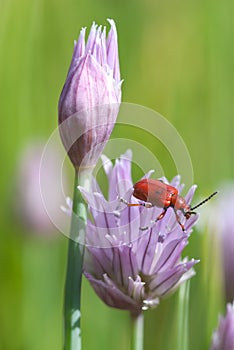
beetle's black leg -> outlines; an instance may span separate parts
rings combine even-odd
[[[183,232],[185,232],[186,231],[183,224],[181,223],[180,218],[176,210],[174,208],[174,214],[175,212],[176,219],[178,223],[181,227]]]
[[[163,212],[152,222],[155,223],[160,220],[164,217],[166,213],[168,208],[164,208]],[[149,226],[144,226],[146,227],[140,227],[141,230],[145,230],[149,229]]]

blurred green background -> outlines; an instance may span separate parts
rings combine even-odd
[[[0,350],[21,350],[62,349],[62,320],[63,288],[65,275],[67,238],[58,234],[56,239],[41,238],[16,220],[13,208],[18,195],[14,189],[19,156],[28,143],[38,139],[46,140],[57,125],[57,103],[72,54],[73,42],[82,26],[90,26],[93,20],[100,24],[106,24],[106,17],[115,19],[118,29],[121,72],[124,79],[123,90],[123,101],[145,105],[164,115],[176,128],[185,141],[190,153],[194,169],[195,181],[199,186],[199,197],[204,196],[217,189],[221,180],[234,178],[233,151],[234,146],[233,135],[234,126],[233,109],[234,76],[232,70],[234,56],[232,11],[234,3],[230,0],[181,1],[129,0],[70,0],[66,1],[56,0],[0,0],[0,52],[1,108],[0,148],[2,169],[0,182],[1,200],[0,222],[1,227],[0,263],[1,269],[0,306]],[[186,251],[187,255],[203,260],[196,268],[197,274],[191,282],[190,313],[190,349],[208,349],[212,328],[216,325],[218,312],[224,310],[220,290],[219,259],[216,255],[215,242],[208,242],[206,235],[194,234]],[[127,313],[110,309],[98,299],[85,280],[83,286],[83,314],[82,325],[84,349],[129,349],[130,324]],[[162,302],[158,309],[146,312],[145,331],[145,349],[171,349],[176,335],[177,325],[177,294]],[[156,147],[152,150],[159,158],[162,150]],[[170,179],[175,173],[167,168],[166,174]],[[147,146],[147,137],[141,141]],[[23,191],[27,192],[26,180]]]

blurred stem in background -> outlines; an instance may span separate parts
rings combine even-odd
[[[68,251],[67,270],[65,288],[64,315],[64,350],[77,350],[81,349],[81,343],[80,320],[81,315],[80,311],[81,301],[82,267],[83,266],[84,244],[85,230],[87,222],[87,216],[86,205],[79,190],[76,186],[80,185],[84,187],[88,190],[90,182],[90,173],[84,172],[79,174],[75,170],[74,192],[73,197],[73,203],[71,223],[69,244]]]
[[[217,319],[218,315],[224,306],[224,301],[223,288],[224,284],[223,279],[224,277],[222,269],[222,265],[220,245],[217,239],[215,238],[214,231],[209,232],[209,229],[204,229],[204,233],[202,243],[202,257],[201,262],[203,263],[201,272],[204,292],[203,297],[204,306],[206,307],[206,322],[207,326],[206,328],[205,339],[207,347],[209,346],[212,333],[214,329],[217,325]]]

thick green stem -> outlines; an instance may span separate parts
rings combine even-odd
[[[71,221],[70,236],[68,250],[67,270],[65,286],[64,315],[64,350],[81,350],[81,343],[80,320],[81,292],[82,272],[84,249],[85,230],[87,222],[87,214],[86,205],[79,190],[77,188],[78,184],[88,189],[90,182],[90,174],[85,173],[80,175],[76,171],[75,176],[73,202],[73,209]]]
[[[144,344],[143,345],[144,335],[144,316],[143,312],[136,316],[137,317],[133,316],[132,319],[132,335],[131,350],[143,350]]]

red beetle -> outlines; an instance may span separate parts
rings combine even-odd
[[[198,204],[196,206],[192,207],[187,203],[185,199],[178,194],[178,190],[174,187],[167,184],[160,180],[150,179],[142,179],[133,186],[134,190],[132,194],[134,197],[144,202],[141,203],[129,203],[122,199],[120,200],[129,206],[145,206],[146,208],[150,208],[155,206],[163,209],[162,213],[156,218],[155,222],[163,218],[165,215],[169,207],[172,207],[176,216],[176,219],[184,232],[185,230],[184,226],[181,222],[177,211],[181,211],[186,219],[189,219],[192,214],[196,214],[193,210],[200,206],[206,202],[217,193],[217,191],[213,193],[207,198]],[[148,227],[143,227],[142,230],[148,229]]]

